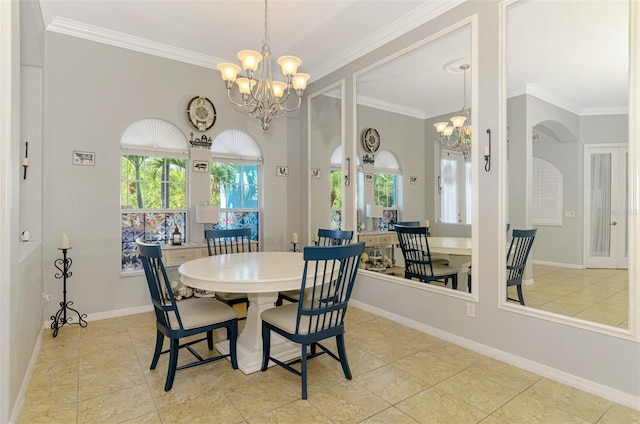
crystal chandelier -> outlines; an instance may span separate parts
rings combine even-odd
[[[240,66],[230,63],[220,63],[217,67],[226,83],[229,100],[235,105],[244,109],[247,114],[256,118],[260,121],[263,131],[267,132],[273,117],[282,117],[284,113],[297,110],[301,105],[302,95],[310,75],[296,72],[302,62],[300,58],[293,56],[282,56],[277,59],[277,63],[281,66],[285,81],[273,80],[271,66],[272,57],[269,45],[269,40],[267,28],[267,0],[265,0],[264,16],[265,26],[263,44],[261,53],[251,50],[241,50],[237,55],[246,74],[238,76],[241,70]],[[235,81],[237,83],[241,98],[240,102],[233,100],[231,92]],[[295,95],[297,102],[293,100],[292,91]],[[288,102],[290,96],[292,100]]]
[[[469,116],[469,109],[466,105],[466,72],[470,67],[469,63],[464,63],[458,68],[462,70],[464,79],[463,94],[463,106],[461,115],[450,117],[451,125],[447,122],[438,122],[434,124],[436,130],[440,135],[440,141],[443,146],[462,152],[464,159],[468,159],[471,151],[471,128]]]

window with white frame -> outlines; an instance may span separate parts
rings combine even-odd
[[[220,220],[217,224],[218,228],[226,229],[245,228],[251,228],[251,239],[259,241],[260,191],[260,169],[262,162],[261,150],[257,142],[249,135],[239,130],[232,129],[221,132],[214,141],[211,148],[211,204],[220,204]]]
[[[466,162],[463,157],[462,153],[448,150],[443,148],[441,150],[440,163],[440,174],[438,184],[438,191],[440,198],[440,213],[439,222],[444,223],[450,223],[471,224],[472,218],[472,183],[471,162]]]
[[[532,166],[532,201],[531,214],[532,224],[537,225],[562,225],[562,212],[563,208],[562,195],[563,177],[561,172],[551,163],[543,159],[537,157],[533,157]]]
[[[188,142],[180,130],[171,123],[158,119],[151,118],[138,121],[127,128],[121,139],[121,225],[122,253],[121,272],[142,269],[135,240],[140,239],[144,241],[166,243],[175,231],[186,234],[186,214],[187,210],[186,195],[186,165],[188,157]]]
[[[330,191],[331,213],[330,221],[333,229],[341,229],[342,198],[343,193],[342,186],[343,177],[342,168],[342,156],[341,147],[339,146],[333,151],[330,161]]]
[[[400,167],[398,162],[394,155],[389,151],[385,150],[381,150],[376,155],[374,163],[374,204],[386,207],[391,207],[396,205],[397,193],[397,185],[396,187],[397,176],[400,175]]]

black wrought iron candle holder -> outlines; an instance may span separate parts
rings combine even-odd
[[[291,252],[300,252],[299,248],[298,250],[297,247],[298,243],[292,242],[291,243],[293,246],[293,248],[288,251]]]
[[[71,277],[70,267],[72,263],[72,259],[67,257],[67,252],[71,248],[60,248],[57,250],[62,250],[63,256],[62,260],[59,258],[54,261],[55,266],[60,272],[53,275],[58,279],[63,279],[63,300],[60,304],[60,308],[55,315],[51,316],[51,328],[53,331],[53,337],[56,337],[60,328],[67,324],[77,324],[85,328],[88,324],[85,318],[88,316],[85,314],[81,314],[70,306],[73,305],[73,301],[67,301],[66,292],[66,284],[67,278]],[[67,310],[72,311],[78,315],[78,322],[73,321],[74,317],[67,317]]]

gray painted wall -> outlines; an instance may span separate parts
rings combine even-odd
[[[323,86],[342,78],[350,82],[354,73],[383,58],[474,14],[478,13],[479,95],[478,128],[494,130],[493,165],[491,172],[484,172],[482,158],[474,159],[480,188],[478,241],[482,248],[477,254],[479,279],[479,301],[476,306],[476,317],[471,319],[466,316],[466,300],[414,287],[405,286],[368,273],[362,273],[354,290],[353,298],[400,318],[406,318],[481,344],[494,351],[516,356],[571,375],[609,388],[613,391],[638,398],[640,394],[640,345],[635,341],[596,332],[498,307],[497,297],[504,293],[498,258],[504,256],[504,248],[500,244],[502,229],[507,217],[500,218],[500,193],[497,167],[501,160],[497,149],[498,109],[499,65],[498,54],[499,2],[481,1],[465,3],[439,17],[344,67],[314,85],[314,90],[320,90]],[[355,101],[353,90],[347,87],[347,115],[345,124],[348,134],[355,135],[352,110]],[[360,140],[347,136],[348,150]],[[509,146],[510,160],[518,154],[514,145]],[[509,134],[510,140],[517,135],[512,125]],[[513,226],[527,223],[512,222]],[[512,180],[508,184],[519,183]]]
[[[260,144],[264,159],[262,179],[263,191],[269,195],[262,197],[261,248],[265,250],[288,250],[289,234],[297,219],[289,223],[287,179],[275,175],[276,165],[289,165],[288,138],[288,125],[294,125],[296,136],[300,130],[293,120],[274,121],[269,134],[264,134],[257,122],[234,108],[227,100],[224,85],[216,71],[54,33],[46,33],[45,69],[44,222],[44,262],[48,267],[58,255],[57,244],[60,233],[70,234],[72,244],[73,276],[68,283],[68,294],[79,311],[89,314],[149,305],[148,289],[142,275],[129,278],[120,275],[120,219],[119,196],[120,164],[120,138],[127,127],[137,120],[149,117],[161,118],[174,123],[189,138],[193,130],[187,122],[186,105],[194,95],[204,95],[211,99],[217,110],[217,122],[206,134],[214,139],[222,130],[237,127],[248,133]],[[60,296],[59,281],[54,279],[51,267],[45,270],[45,283],[53,299],[45,307],[45,316],[50,316],[55,310]],[[96,154],[96,166],[73,166],[71,160],[72,150],[92,151]],[[195,179],[191,189],[191,205],[208,198],[208,179]],[[201,226],[194,226],[190,236],[200,241]],[[296,162],[292,161],[291,172],[296,170]],[[295,171],[289,178],[297,178]]]

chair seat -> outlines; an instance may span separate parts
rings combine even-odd
[[[275,307],[262,312],[261,317],[262,321],[279,328],[290,334],[296,334],[296,325],[298,314],[299,303],[292,303],[286,305]],[[310,318],[309,316],[300,316],[300,325],[297,334],[304,335],[309,334],[308,330]],[[335,327],[337,324],[338,315],[330,323],[329,320],[321,326],[324,329]],[[311,333],[317,333],[320,329],[315,328],[315,320],[311,327],[315,329]]]
[[[186,330],[205,326],[209,325],[213,322],[222,322],[238,318],[238,313],[231,307],[215,299],[207,298],[194,298],[180,302],[180,314],[184,329]],[[171,329],[178,329],[179,325],[175,316],[171,313],[169,317]]]

